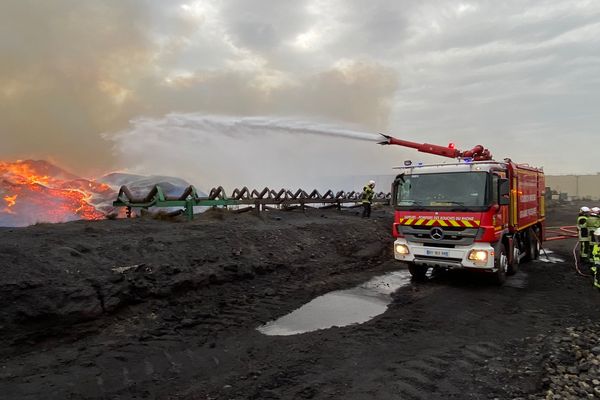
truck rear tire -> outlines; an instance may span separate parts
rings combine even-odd
[[[505,248],[504,244],[499,244],[499,245],[495,252],[494,262],[494,266],[497,270],[494,275],[493,279],[494,283],[500,286],[504,284],[506,280],[508,267],[508,259]]]
[[[540,245],[536,231],[532,228],[530,228],[527,233],[527,239],[526,260],[531,261],[539,259],[540,249]]]
[[[428,268],[425,266],[418,265],[413,263],[409,263],[408,266],[409,271],[412,277],[415,281],[421,282],[426,280],[426,275]]]
[[[535,248],[534,254],[534,258],[535,260],[539,259],[541,252],[541,248],[542,244],[539,239],[539,232],[537,229],[533,229],[534,236],[533,237],[535,241],[535,243],[534,250]]]
[[[513,245],[512,252],[511,262],[508,265],[507,271],[507,275],[511,276],[517,273],[519,265],[519,255],[520,255],[518,247]]]

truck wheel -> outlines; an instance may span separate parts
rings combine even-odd
[[[408,266],[409,271],[413,279],[413,280],[421,282],[426,280],[426,275],[428,268],[424,266],[418,265],[413,263],[409,263]]]
[[[535,243],[535,247],[534,245],[535,250],[534,255],[536,260],[539,259],[541,252],[542,248],[542,244],[540,240],[539,239],[539,232],[536,228],[532,231],[535,233],[534,237]]]
[[[504,244],[499,244],[499,245],[495,253],[494,266],[497,270],[494,276],[494,282],[498,285],[502,285],[505,283],[507,274],[508,266],[508,260]]]
[[[531,227],[527,233],[527,237],[528,243],[526,253],[527,254],[526,258],[529,262],[535,260],[539,258],[540,250],[540,244],[538,240],[536,232]]]
[[[513,250],[512,261],[508,265],[507,271],[507,275],[514,275],[518,271],[519,263],[519,258],[520,252],[517,246],[513,246]]]

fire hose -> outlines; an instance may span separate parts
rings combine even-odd
[[[579,246],[579,243],[576,243],[574,248],[573,249],[573,255],[575,263],[575,267],[579,275],[585,277],[591,277],[591,275],[583,273],[579,267],[579,263],[578,260],[579,258],[577,254],[577,250]]]
[[[578,238],[578,232],[576,226],[564,226],[562,227],[549,227],[545,230],[547,234],[553,234],[553,236],[548,237],[544,240],[548,241],[561,240],[572,238]]]
[[[570,239],[579,237],[578,232],[576,226],[564,226],[560,227],[551,227],[547,228],[546,233],[549,234],[553,234],[555,235],[546,238],[546,241],[550,241]],[[577,252],[579,246],[579,242],[577,242],[574,247],[572,252],[574,259],[574,264],[576,271],[580,276],[585,277],[590,277],[592,276],[581,271],[579,263],[579,258]],[[547,258],[549,258],[544,248],[542,246],[541,249],[544,253]],[[539,239],[536,234],[536,238],[539,243]]]
[[[577,250],[579,246],[579,243],[576,243],[573,249],[574,264],[578,274],[581,276],[585,277],[589,277],[592,276],[583,272],[582,272],[579,266],[579,258]],[[565,238],[573,237],[578,238],[579,236],[576,226],[565,226],[567,227],[562,227],[560,228],[561,230],[570,234],[569,236],[565,236]]]

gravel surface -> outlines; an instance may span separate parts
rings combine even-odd
[[[543,380],[545,386],[547,386],[546,399],[565,399],[600,398],[600,322],[585,321],[582,325],[569,327],[560,334],[549,338],[547,345],[547,357],[544,365],[546,376]]]

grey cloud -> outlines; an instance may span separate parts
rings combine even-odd
[[[200,2],[198,14],[185,12],[185,7],[195,7],[196,1],[135,0],[112,2],[64,0],[49,2],[8,0],[0,15],[0,118],[1,158],[51,157],[78,168],[109,168],[115,160],[100,133],[125,129],[130,119],[141,116],[158,117],[173,112],[243,115],[297,115],[359,125],[370,131],[387,129],[397,136],[442,144],[451,140],[465,148],[480,141],[498,155],[547,166],[547,171],[586,172],[594,165],[594,157],[560,145],[560,140],[582,141],[595,139],[600,121],[596,108],[600,98],[600,5],[592,1],[407,1],[254,1],[236,0]],[[386,162],[395,163],[399,149],[382,153]],[[313,35],[303,48],[293,44],[301,34]],[[376,157],[378,147],[367,151]]]
[[[310,23],[311,18],[307,11],[307,2],[303,1],[285,2],[274,0],[259,0],[250,2],[242,0],[230,0],[224,2],[220,13],[224,20],[225,27],[238,45],[269,54],[277,49],[282,43],[292,39],[298,34],[304,31]]]
[[[361,52],[369,54],[375,58],[379,58],[398,48],[409,35],[408,28],[410,24],[410,16],[415,10],[420,2],[414,1],[391,2],[383,0],[379,0],[366,2],[358,0],[345,2],[339,17],[345,28],[345,34],[340,41],[336,44],[350,53]]]
[[[200,109],[209,113],[220,113],[234,115],[242,115],[265,114],[314,116],[363,125],[375,130],[386,127],[392,106],[392,101],[397,85],[397,76],[393,70],[376,64],[356,62],[341,68],[334,68],[319,73],[297,76],[295,82],[273,88],[262,87],[256,82],[253,74],[228,71],[199,71],[187,78],[183,78],[169,87],[154,87],[145,96],[154,107],[153,114],[161,114],[174,110],[188,112]]]

